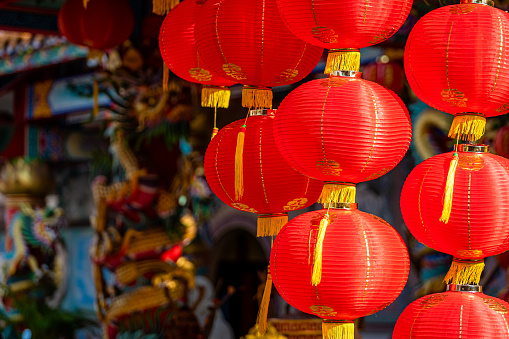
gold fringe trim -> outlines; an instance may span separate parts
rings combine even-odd
[[[153,13],[154,13],[158,15],[165,15],[169,13],[173,8],[179,4],[180,0],[153,0]]]
[[[357,49],[353,49],[349,50],[331,50],[329,51],[326,65],[324,73],[329,75],[335,71],[359,71],[360,67],[360,51]]]
[[[443,281],[448,284],[457,284],[464,285],[471,284],[478,285],[480,280],[481,275],[485,267],[484,260],[463,260],[454,258],[450,268],[448,272]]]
[[[92,111],[93,117],[97,117],[97,116],[99,112],[98,98],[99,94],[99,87],[97,79],[94,79],[93,86],[93,113]]]
[[[343,322],[345,323],[337,322],[332,322],[322,321],[322,337],[325,339],[354,339],[354,331],[355,327],[353,322]]]
[[[228,108],[230,99],[231,93],[229,88],[213,87],[205,86],[202,88],[201,99],[201,106],[203,107],[224,108]]]
[[[268,88],[258,88],[248,87],[244,86],[242,93],[242,106],[248,108],[258,109],[263,108],[272,108],[272,104],[273,96],[272,90]]]
[[[352,184],[343,184],[331,182],[326,182],[322,190],[322,192],[317,202],[324,203],[341,203],[345,202],[350,203],[355,203],[356,186]]]
[[[270,299],[272,288],[272,278],[270,272],[270,266],[268,266],[267,276],[266,281],[265,287],[262,299],[259,308],[256,324],[258,326],[258,330],[261,335],[265,334],[267,330],[267,318]]]
[[[441,216],[439,220],[446,224],[449,222],[452,206],[453,192],[454,188],[455,174],[459,158],[458,153],[455,152],[452,159],[450,163],[446,184],[445,189],[443,201],[443,208]]]
[[[258,215],[257,226],[257,237],[272,236],[276,236],[282,228],[288,221],[288,214],[277,214],[275,215]]]
[[[481,115],[458,115],[455,116],[448,135],[449,137],[454,138],[458,137],[460,140],[471,141],[473,142],[479,139],[483,136],[485,132],[486,118]]]
[[[246,125],[242,125],[241,129],[237,137],[237,142],[235,156],[235,200],[238,201],[242,199],[244,192],[243,164],[243,157],[244,143],[245,137]]]
[[[163,81],[162,85],[163,87],[163,91],[167,92],[168,90],[169,92],[169,69],[165,62],[164,64],[163,62]]]
[[[320,222],[319,226],[319,230],[315,247],[314,252],[314,260],[313,271],[311,281],[311,285],[316,286],[321,283],[322,269],[323,243],[325,234],[329,221],[329,215],[327,212],[324,216]]]

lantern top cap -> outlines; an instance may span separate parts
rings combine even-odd
[[[494,1],[490,0],[461,0],[460,3],[461,4],[479,4],[488,5],[494,7]]]
[[[331,203],[324,203],[323,205],[324,209],[333,209],[352,210],[357,210],[358,208],[357,203],[342,202],[338,202],[338,203],[333,202]]]
[[[351,70],[337,70],[330,73],[329,72],[329,77],[342,77],[361,78],[362,76],[362,72],[355,71]]]
[[[454,150],[457,152],[462,152],[481,153],[487,153],[489,149],[489,145],[480,144],[476,145],[468,144],[459,144],[455,145]]]
[[[452,284],[448,284],[446,290],[446,291],[461,292],[480,293],[482,293],[482,286],[478,285],[466,285]]]
[[[250,117],[255,116],[274,116],[277,110],[278,109],[253,109],[249,110],[249,115]]]

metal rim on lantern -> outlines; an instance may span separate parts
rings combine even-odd
[[[494,1],[490,0],[461,0],[460,4],[481,4],[490,6],[494,7]]]
[[[269,111],[274,111],[271,109],[253,109],[249,110],[249,115],[250,117],[255,116],[265,116],[269,115]]]
[[[466,285],[452,284],[448,284],[446,290],[446,291],[461,292],[480,293],[482,293],[482,286],[478,285]]]
[[[348,77],[355,78],[355,77],[359,78],[362,76],[362,72],[355,71],[349,70],[338,70],[331,72],[329,75],[329,77]]]
[[[459,152],[463,152],[482,153],[487,153],[489,149],[488,145],[481,144],[477,145],[463,144],[457,144],[459,145],[455,145],[455,151]]]
[[[331,203],[324,203],[323,205],[324,209],[341,209],[346,210],[357,209],[357,203],[343,202],[333,202]]]

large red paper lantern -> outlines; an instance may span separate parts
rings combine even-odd
[[[409,258],[405,244],[394,228],[380,218],[357,210],[356,204],[342,204],[343,209],[330,208],[306,213],[292,219],[279,233],[272,248],[270,268],[274,284],[281,296],[290,304],[301,311],[313,314],[324,319],[323,326],[324,338],[353,338],[353,320],[379,311],[393,302],[405,286],[409,270]],[[316,257],[314,250],[319,241],[323,218],[328,218],[328,224],[324,232],[321,254],[321,281],[315,287],[311,283]]]
[[[261,107],[272,108],[272,94],[270,87],[286,85],[299,81],[309,74],[317,64],[323,52],[322,48],[307,44],[291,33],[285,25],[278,12],[276,1],[256,0],[219,0],[205,2],[197,15],[195,34],[196,43],[200,54],[207,64],[214,72],[222,77],[244,84],[243,97],[243,107]]]
[[[195,15],[198,6],[194,0],[186,0],[177,5],[166,17],[160,29],[159,42],[161,54],[165,63],[171,71],[181,78],[190,82],[202,84],[206,86],[202,90],[202,106],[207,107],[220,107],[227,108],[229,105],[230,91],[228,87],[236,82],[222,78],[213,72],[204,62],[197,50],[194,39]]]
[[[449,291],[442,293],[429,295],[415,301],[406,308],[397,321],[392,338],[397,339],[406,339],[410,338],[421,339],[505,339],[509,338],[509,316],[508,312],[509,306],[505,301],[486,295],[480,292],[469,292]],[[467,290],[478,286],[465,286]]]
[[[439,110],[455,115],[455,119],[449,135],[455,138],[459,133],[460,139],[477,140],[484,134],[485,117],[491,117],[509,112],[509,18],[505,12],[488,5],[470,3],[464,0],[462,4],[446,6],[432,11],[419,20],[413,29],[407,41],[405,52],[405,72],[410,85],[415,93],[422,101]]]
[[[276,148],[273,132],[274,110],[269,110],[267,115],[256,115],[248,118],[243,151],[243,160],[244,194],[238,199],[236,192],[235,178],[236,148],[239,131],[245,120],[239,120],[224,127],[210,143],[206,152],[204,168],[207,181],[213,192],[225,203],[237,209],[258,214],[258,236],[275,235],[287,221],[287,212],[307,207],[316,202],[324,182],[306,177],[289,166]]]
[[[344,68],[345,64],[355,60],[360,60],[359,49],[383,42],[394,34],[402,25],[406,19],[412,6],[412,0],[398,0],[386,2],[382,1],[368,1],[306,0],[277,0],[278,7],[285,22],[293,33],[307,43],[329,49],[329,56],[325,73],[329,74],[336,70],[358,70],[358,68]]]
[[[333,201],[347,201],[354,202],[354,194],[345,198],[342,194],[343,187],[354,187],[356,183],[375,179],[390,171],[402,158],[408,149],[411,138],[411,124],[408,112],[405,106],[395,93],[373,82],[356,77],[332,77],[307,82],[291,92],[280,105],[275,123],[275,136],[278,149],[293,168],[310,177],[326,182],[320,202],[328,202],[331,197]]]
[[[400,204],[403,217],[410,232],[421,242],[434,249],[454,256],[453,267],[446,278],[457,283],[478,283],[480,275],[484,266],[482,258],[501,253],[509,249],[509,229],[506,224],[509,219],[509,159],[487,153],[487,146],[479,146],[459,145],[457,165],[453,178],[453,189],[451,193],[450,215],[444,217],[444,204],[447,181],[451,160],[455,157],[454,152],[437,155],[419,164],[410,174],[406,180],[402,191]]]
[[[58,25],[61,32],[69,41],[75,44],[82,45],[99,50],[103,50],[115,47],[129,38],[134,27],[134,16],[127,0],[89,0],[85,9],[83,0],[67,0],[60,9],[58,17]]]

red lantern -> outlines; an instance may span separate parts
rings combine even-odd
[[[509,317],[508,310],[509,306],[506,302],[479,292],[469,292],[449,291],[442,293],[429,295],[415,301],[407,307],[398,320],[393,333],[392,339],[406,339],[410,338],[429,339],[509,339]],[[467,289],[478,287],[458,285]]]
[[[246,85],[243,91],[243,107],[258,108],[272,108],[272,94],[270,87],[292,84],[302,79],[310,73],[317,64],[323,52],[322,48],[317,47],[306,44],[291,33],[285,25],[279,14],[275,1],[257,0],[220,0],[205,2],[197,15],[195,34],[196,43],[200,54],[210,68],[220,76]]]
[[[342,204],[343,209],[330,208],[306,213],[294,218],[281,230],[274,243],[271,254],[271,271],[273,282],[281,296],[294,307],[304,312],[313,314],[324,319],[323,326],[324,338],[353,338],[353,320],[379,311],[393,302],[405,286],[409,270],[409,259],[405,244],[395,229],[383,220],[373,215],[358,211],[356,204]],[[321,280],[315,287],[311,284],[317,258],[317,248],[321,242]],[[328,218],[328,224],[322,232],[324,218]]]
[[[388,2],[380,1],[368,1],[306,0],[277,0],[279,10],[286,24],[295,35],[310,44],[329,49],[329,56],[325,72],[327,74],[337,70],[358,70],[358,68],[344,68],[345,63],[358,62],[360,59],[359,48],[370,46],[383,42],[394,34],[402,25],[406,19],[412,6],[412,0],[397,0]]]
[[[239,131],[243,124],[244,120],[234,122],[221,129],[209,144],[205,157],[204,167],[207,181],[213,192],[225,203],[237,209],[258,214],[258,236],[275,235],[287,221],[287,212],[307,207],[313,204],[319,196],[323,185],[321,181],[308,178],[291,168],[278,151],[274,141],[273,128],[273,122],[275,110],[269,110],[269,115],[261,116],[252,116],[248,119],[243,150],[242,163],[244,182],[244,195],[237,198],[236,185],[236,148]]]
[[[390,62],[378,61],[367,65],[364,69],[363,74],[363,78],[377,83],[399,94],[404,87],[404,69],[399,63],[395,62]],[[388,59],[387,55],[384,57]]]
[[[439,110],[456,115],[449,136],[476,141],[484,134],[485,117],[491,117],[509,112],[509,38],[509,18],[506,13],[489,5],[468,3],[473,1],[462,0],[463,4],[444,6],[429,13],[419,20],[413,29],[407,41],[405,52],[405,72],[410,85],[415,93],[422,101]]]
[[[354,189],[356,183],[377,178],[390,171],[402,158],[408,149],[411,138],[411,122],[405,106],[395,93],[375,83],[359,78],[361,73],[356,73],[356,77],[334,77],[310,81],[293,90],[281,103],[275,123],[275,136],[278,149],[293,168],[312,178],[326,181],[323,194],[320,198],[321,202],[337,201],[354,202],[355,194],[349,194],[345,187]]]
[[[177,5],[166,17],[160,29],[159,42],[161,54],[165,63],[171,71],[184,80],[205,85],[202,91],[202,106],[207,107],[220,107],[225,108],[229,107],[230,92],[229,88],[224,87],[234,85],[235,82],[222,78],[216,74],[207,66],[197,51],[194,39],[195,15],[198,6],[194,0],[187,0]]]
[[[444,214],[444,206],[447,199],[447,187],[450,164],[455,156],[453,152],[438,155],[428,159],[417,166],[410,174],[406,180],[402,191],[400,204],[403,217],[409,230],[419,241],[436,250],[453,255],[455,258],[446,280],[461,284],[478,283],[484,265],[482,258],[501,253],[509,249],[509,229],[506,224],[509,219],[509,159],[487,153],[487,146],[479,146],[459,145],[456,169],[452,176],[453,186],[450,195],[450,215]]]
[[[83,0],[67,0],[61,8],[58,17],[58,23],[60,31],[70,42],[99,50],[103,50],[115,47],[128,39],[134,27],[134,17],[131,8],[126,0],[90,0],[84,9]]]

